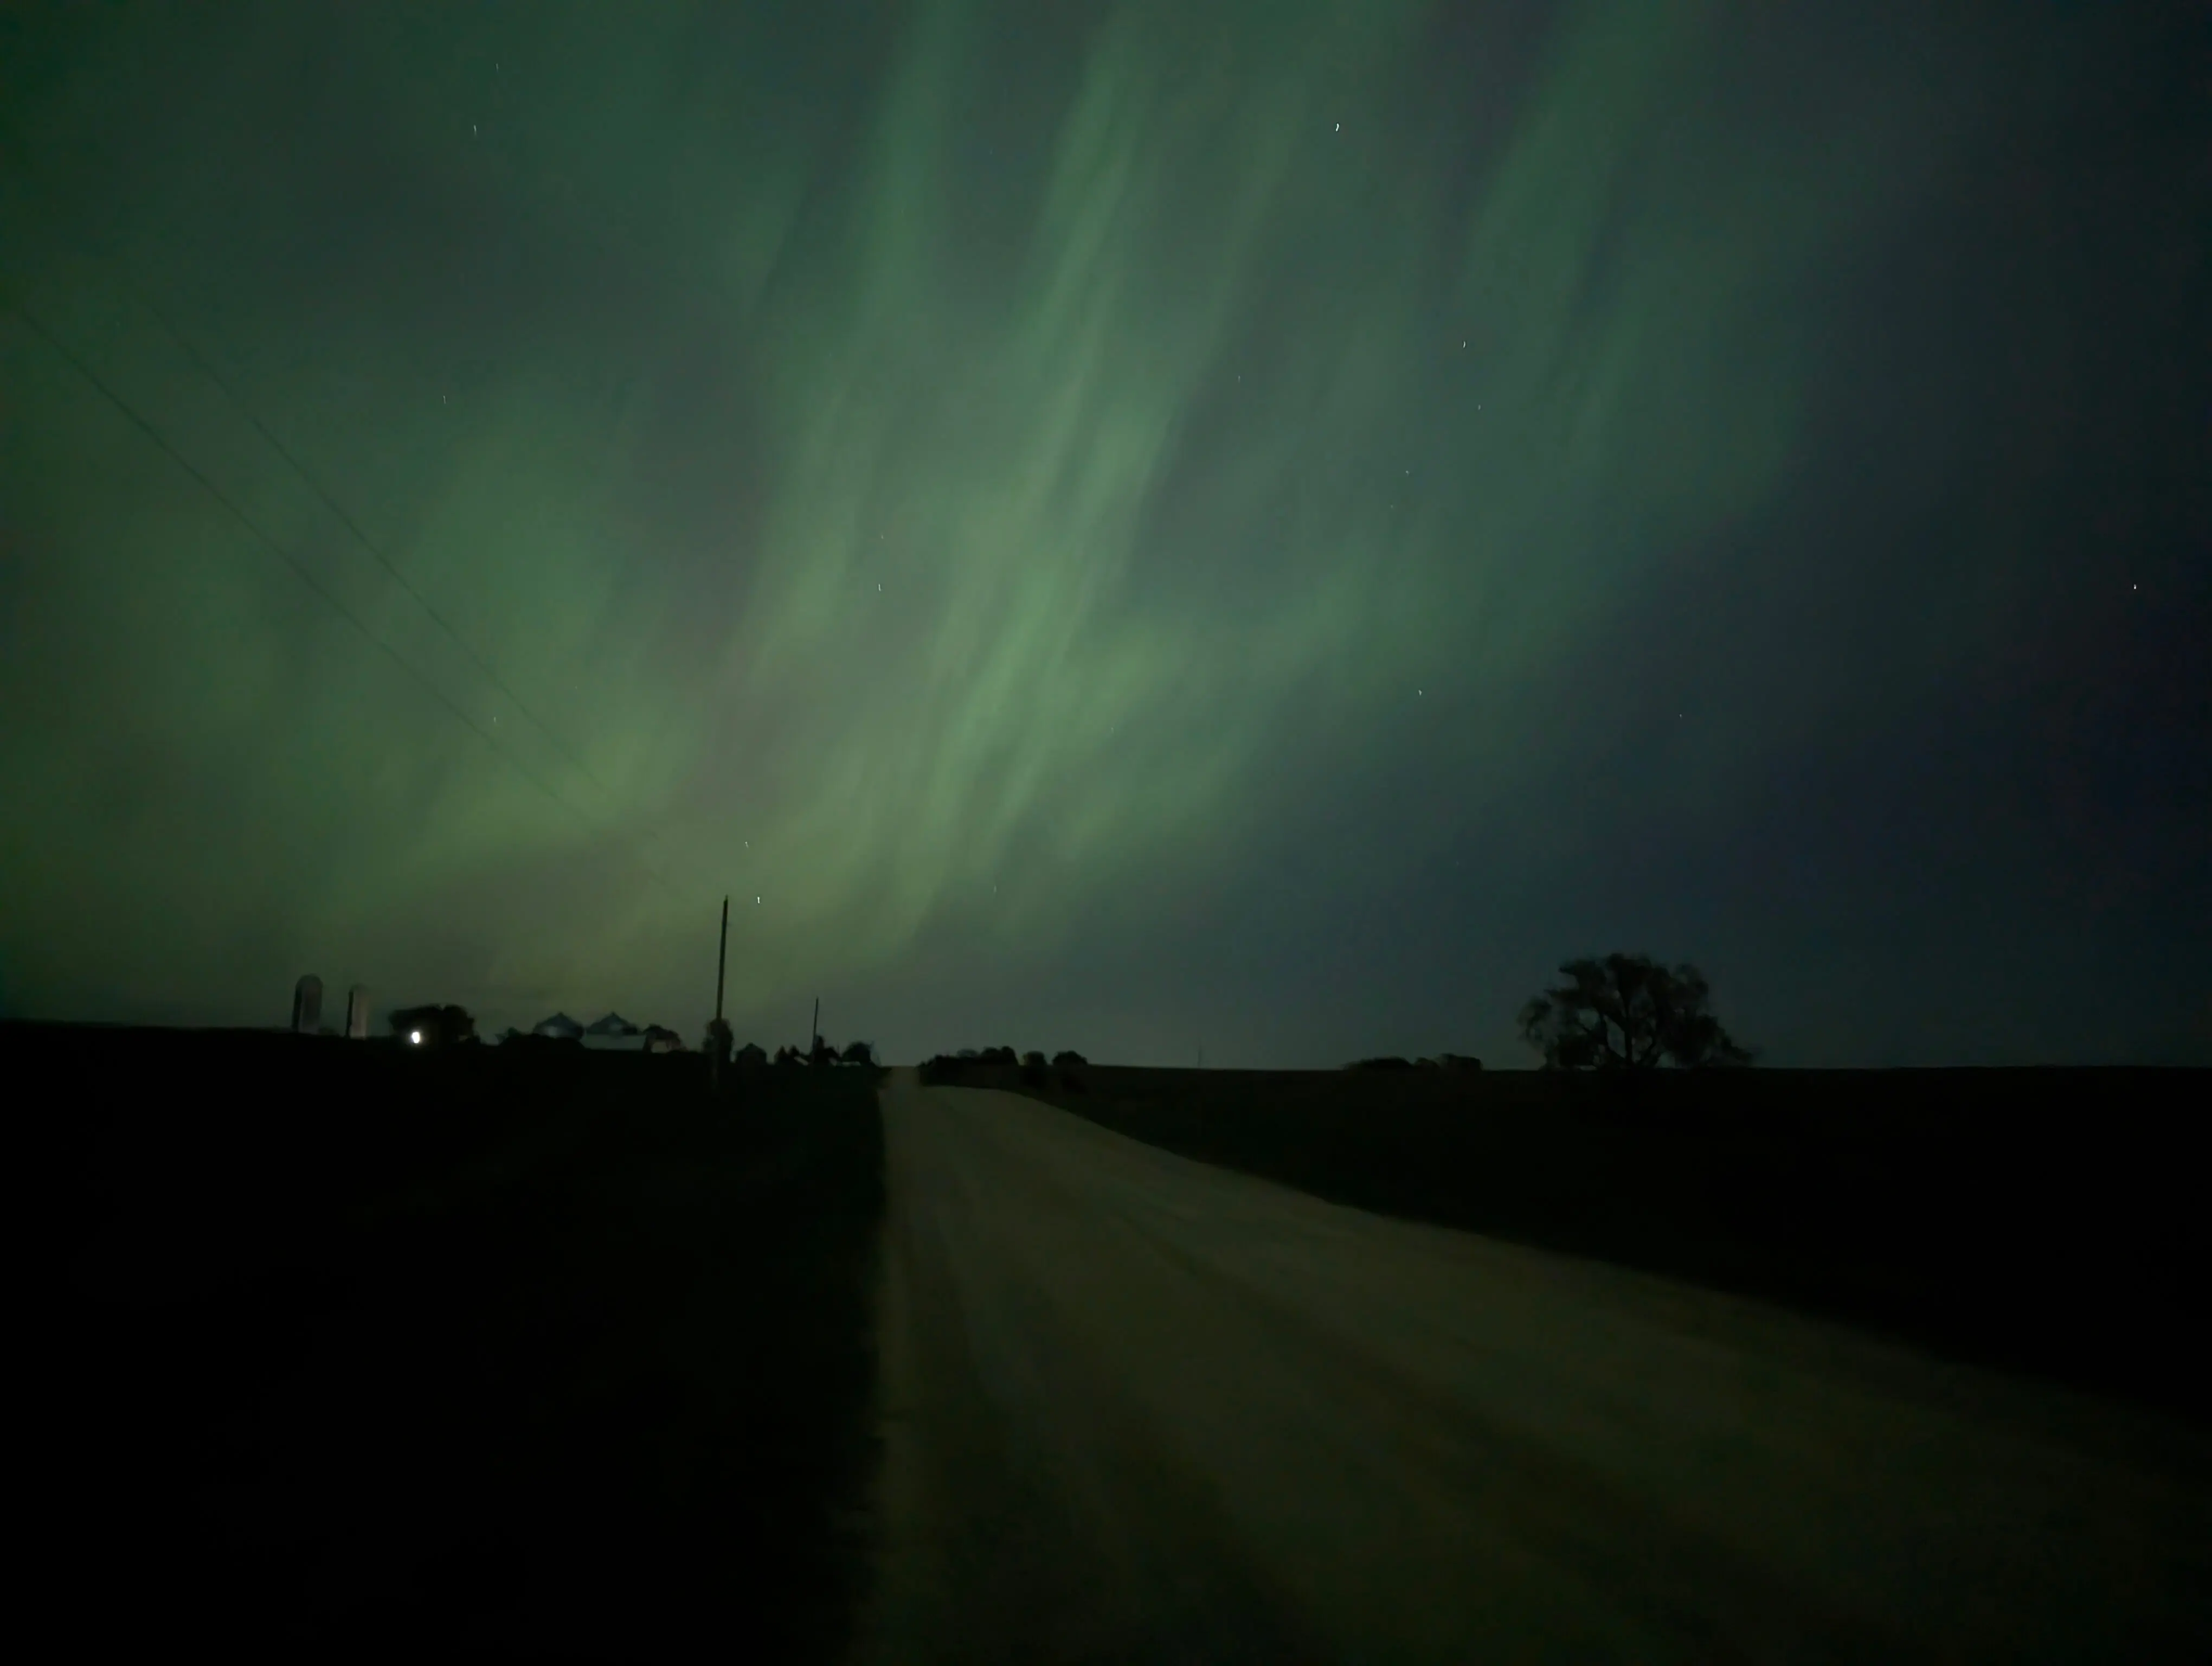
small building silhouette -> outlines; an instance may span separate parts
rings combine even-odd
[[[581,1044],[589,1050],[631,1053],[680,1051],[682,1040],[674,1032],[657,1025],[641,1026],[612,1012],[583,1028]]]
[[[562,1040],[580,1040],[585,1032],[583,1025],[563,1012],[556,1012],[534,1025],[532,1033],[537,1036]]]

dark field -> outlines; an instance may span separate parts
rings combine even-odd
[[[1674,1073],[1649,1080],[1626,1098],[1598,1082],[1534,1073],[1284,1073],[1091,1068],[1072,1079],[971,1069],[962,1079],[1028,1092],[1141,1140],[1373,1211],[1473,1230],[1759,1297],[1889,1334],[1941,1354],[2087,1389],[2212,1422],[2212,1367],[2199,1330],[2212,1248],[2200,1151],[2208,1072],[2124,1070]]]
[[[0,1039],[8,1069],[38,1084],[14,1109],[54,1187],[60,1341],[43,1364],[58,1493],[43,1505],[76,1610],[72,1627],[86,1647],[158,1639],[389,1657],[470,1651],[554,1657],[832,1659],[841,1650],[855,1590],[872,1378],[869,1298],[883,1183],[875,1072],[757,1072],[710,1103],[701,1059],[476,1048],[423,1055],[386,1044],[260,1034],[73,1031],[9,1025]]]

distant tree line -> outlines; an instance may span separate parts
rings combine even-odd
[[[835,1066],[874,1067],[878,1064],[872,1043],[854,1040],[841,1049],[817,1035],[809,1049],[787,1044],[778,1048],[772,1056],[760,1044],[748,1042],[725,1055],[739,1068],[775,1067],[824,1067]],[[708,1024],[704,1048],[710,1055],[731,1046],[732,1034],[726,1020],[718,1018]]]
[[[1414,1061],[1396,1055],[1378,1056],[1357,1061],[1345,1067],[1347,1070],[1364,1071],[1423,1069],[1451,1072],[1479,1071],[1483,1067],[1480,1059],[1468,1055],[1446,1053]]]
[[[433,1004],[396,1009],[389,1020],[394,1037],[404,1043],[429,1048],[478,1041],[475,1020],[465,1007],[450,1004]],[[748,1043],[734,1049],[733,1062],[740,1067],[876,1067],[877,1061],[873,1043],[856,1039],[840,1048],[818,1037],[810,1049],[787,1045],[778,1049],[772,1058],[758,1043]],[[509,1030],[504,1038],[509,1044],[575,1045],[574,1037],[554,1042],[543,1036]],[[704,1048],[711,1054],[719,1041],[726,1045],[729,1034],[727,1024],[708,1025]],[[674,1032],[648,1025],[638,1033],[650,1038],[665,1036],[675,1043]]]
[[[963,1049],[952,1054],[939,1054],[921,1065],[920,1077],[925,1083],[955,1085],[964,1082],[987,1085],[1005,1079],[1009,1071],[1024,1085],[1041,1087],[1055,1082],[1071,1091],[1081,1091],[1087,1060],[1078,1052],[1065,1049],[1049,1057],[1039,1049],[1018,1053],[1012,1046]]]
[[[781,1046],[770,1058],[755,1043],[747,1043],[737,1051],[736,1059],[740,1065],[766,1062],[772,1067],[828,1067],[842,1066],[873,1067],[876,1063],[873,1044],[865,1041],[854,1041],[839,1049],[823,1037],[817,1037],[810,1049],[790,1045]]]
[[[1559,981],[1528,1000],[1519,1012],[1520,1033],[1549,1070],[1607,1072],[1629,1076],[1662,1068],[1694,1069],[1749,1066],[1756,1055],[1732,1036],[1713,1012],[1711,984],[1697,966],[1686,963],[1668,968],[1645,954],[1616,952],[1563,962]],[[924,1082],[991,1084],[1012,1074],[1024,1085],[1082,1090],[1088,1062],[1073,1049],[1054,1054],[998,1046],[937,1055],[921,1067]],[[817,1036],[809,1049],[781,1046],[772,1056],[756,1043],[735,1048],[732,1061],[740,1067],[878,1067],[874,1049],[867,1041],[852,1041],[841,1049]],[[441,1003],[397,1009],[390,1017],[393,1033],[401,1040],[431,1048],[477,1040],[475,1020],[465,1007]],[[1480,1058],[1444,1052],[1417,1061],[1386,1055],[1354,1061],[1346,1070],[1472,1072],[1482,1069]],[[708,1050],[730,1044],[728,1025],[720,1019],[708,1026]]]

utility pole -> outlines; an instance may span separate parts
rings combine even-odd
[[[726,894],[721,912],[714,1017],[710,1030],[710,1093],[718,1093],[722,1070],[728,1048],[728,1036],[723,1016],[729,901]]]
[[[818,1055],[820,1049],[819,1012],[820,1000],[818,996],[815,999],[810,1043],[810,1059]]]

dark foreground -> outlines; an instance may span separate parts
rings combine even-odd
[[[2212,1438],[2188,1422],[1954,1364],[1757,1303],[1587,1261],[1344,1207],[1142,1145],[1022,1096],[918,1085],[900,1073],[884,1093],[890,1196],[883,1311],[884,1571],[861,1636],[878,1663],[2193,1663],[2212,1658]]]
[[[701,1061],[476,1049],[427,1057],[379,1044],[252,1034],[47,1031],[11,1025],[0,1038],[6,1068],[43,1085],[15,1110],[56,1213],[49,1263],[61,1298],[58,1343],[38,1359],[57,1494],[42,1505],[77,1654],[147,1641],[425,1658],[471,1652],[545,1657],[834,1659],[843,1645],[860,1572],[872,1368],[868,1304],[883,1184],[874,1072],[759,1073],[720,1104],[707,1100]]]
[[[1074,1079],[973,1072],[974,1082],[1025,1092],[1145,1142],[1380,1213],[1465,1229],[1755,1297],[1893,1336],[1943,1356],[2112,1395],[2212,1426],[2212,1351],[2203,1347],[2199,1317],[2212,1291],[2212,1217],[2202,1206],[2202,1104],[2212,1097],[2212,1072],[2142,1069],[1671,1073],[1626,1097],[1597,1082],[1527,1072],[1270,1073],[1091,1067]]]

